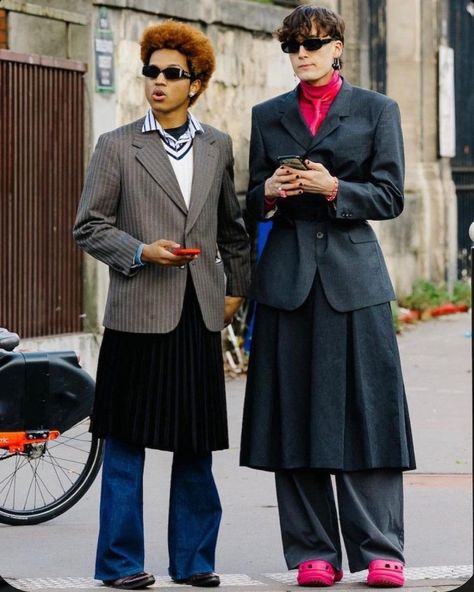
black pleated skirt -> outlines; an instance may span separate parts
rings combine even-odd
[[[242,432],[241,465],[270,470],[307,468],[345,471],[384,468],[415,469],[415,462],[409,417],[395,333],[393,327],[390,304],[386,303],[346,313],[336,312],[327,301],[318,273],[307,301],[295,311],[285,311],[259,304],[257,308],[251,348]]]
[[[168,451],[198,454],[228,448],[228,437],[224,374],[220,332],[211,332],[205,326],[191,279],[189,275],[181,318],[177,327],[168,334],[137,334],[105,329],[98,362],[96,393],[91,425],[91,432],[101,437],[115,437],[136,445]]]

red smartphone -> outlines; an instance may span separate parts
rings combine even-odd
[[[179,256],[184,255],[199,255],[202,251],[198,248],[177,248],[172,250],[172,253]]]

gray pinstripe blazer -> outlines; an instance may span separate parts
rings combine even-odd
[[[205,324],[209,330],[220,331],[224,324],[224,295],[245,296],[249,281],[249,242],[234,189],[232,144],[230,136],[204,124],[204,134],[196,134],[193,146],[194,171],[189,212],[170,162],[158,133],[141,133],[144,118],[100,136],[89,166],[73,232],[75,240],[82,249],[109,266],[110,282],[104,320],[105,327],[121,331],[144,333],[167,333],[175,328],[181,316],[187,275],[186,269],[149,264],[140,269],[133,268],[134,256],[139,243],[150,243],[161,238],[175,241],[184,246],[201,248],[201,256],[188,266],[195,288]]]

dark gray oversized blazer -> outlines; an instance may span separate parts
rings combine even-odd
[[[89,166],[73,232],[80,247],[110,267],[110,282],[104,319],[105,327],[117,330],[140,333],[167,333],[175,328],[181,316],[187,277],[186,269],[149,264],[138,270],[132,266],[138,244],[164,239],[174,240],[183,246],[201,248],[201,255],[189,267],[205,324],[209,330],[220,331],[224,324],[224,295],[242,296],[246,294],[249,280],[249,242],[234,189],[232,143],[229,136],[210,126],[203,125],[204,134],[196,134],[193,145],[193,177],[189,212],[173,170],[158,133],[141,133],[144,118],[100,136]]]
[[[293,310],[300,306],[308,295],[318,269],[327,299],[335,310],[345,312],[393,300],[395,296],[377,238],[367,220],[395,219],[403,210],[404,153],[399,110],[395,101],[379,93],[355,87],[345,81],[316,135],[312,136],[300,113],[296,89],[253,107],[250,164],[250,182],[247,200],[248,211],[259,220],[264,220],[264,182],[278,166],[278,155],[297,154],[323,164],[331,174],[340,178],[336,203],[328,204],[321,195],[304,194],[300,197],[281,200],[270,234],[252,282],[251,296],[261,303],[285,310]],[[323,254],[317,255],[316,247],[317,221],[296,219],[287,210],[298,211],[298,199],[303,211],[310,200],[318,200],[326,218],[327,248]]]

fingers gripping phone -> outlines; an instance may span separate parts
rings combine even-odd
[[[277,158],[280,164],[280,165],[289,167],[300,170],[307,170],[308,167],[305,165],[303,157],[296,155],[285,155],[279,156]]]

